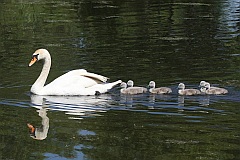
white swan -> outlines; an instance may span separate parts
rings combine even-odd
[[[149,92],[153,94],[167,94],[172,93],[172,89],[167,87],[163,87],[155,88],[156,83],[154,82],[156,81],[150,81],[149,84],[149,88],[150,86]]]
[[[87,72],[85,69],[79,69],[70,71],[55,79],[55,80],[48,84],[44,86],[44,85],[46,81],[50,70],[51,64],[51,57],[49,52],[45,49],[38,49],[33,53],[31,63],[30,61],[29,66],[31,66],[36,62],[42,60],[43,60],[43,67],[41,72],[38,78],[32,86],[31,88],[31,92],[38,95],[94,95],[97,93],[105,93],[114,86],[122,82],[123,81],[119,80],[115,82],[110,83],[106,83],[106,82],[108,78],[101,75],[96,74]]]
[[[198,95],[202,93],[198,90],[196,89],[185,89],[185,85],[182,83],[181,82],[178,86],[179,90],[178,91],[179,95]]]

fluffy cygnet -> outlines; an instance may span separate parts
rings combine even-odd
[[[210,83],[206,82],[205,81],[204,86],[201,87],[201,92],[205,93],[206,94],[213,94],[217,95],[222,94],[227,94],[228,92],[228,90],[223,88],[216,87],[212,87],[211,88]]]
[[[119,91],[123,94],[128,94],[132,95],[137,94],[141,94],[147,92],[147,89],[143,87],[127,87],[127,84],[124,82],[122,82],[121,85],[120,85],[122,89]]]
[[[150,81],[149,84],[149,88],[150,86],[149,92],[153,94],[167,94],[172,93],[172,89],[167,87],[161,87],[155,88],[156,84],[154,81]]]
[[[185,85],[182,83],[181,82],[178,86],[179,91],[178,89],[179,96],[180,95],[198,95],[202,93],[198,90],[196,89],[185,89]]]

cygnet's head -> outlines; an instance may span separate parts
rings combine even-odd
[[[178,88],[179,89],[185,89],[185,87],[184,83],[179,83]]]
[[[121,88],[127,88],[127,84],[124,82],[123,81],[120,85]]]
[[[129,87],[133,87],[134,83],[132,80],[128,80],[127,85]]]
[[[206,81],[201,81],[199,85],[201,87],[205,85]]]
[[[151,88],[155,88],[155,84],[157,84],[153,81],[150,81],[149,84],[150,89]]]
[[[210,87],[210,83],[206,82],[205,81],[204,87],[207,89],[211,88]]]

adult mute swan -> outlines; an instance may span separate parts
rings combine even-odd
[[[55,80],[48,84],[44,86],[44,85],[46,81],[50,70],[51,64],[51,57],[49,52],[45,49],[38,49],[33,53],[32,58],[29,64],[29,67],[33,65],[34,63],[38,61],[43,60],[43,67],[41,72],[39,76],[31,88],[31,92],[38,95],[94,95],[98,93],[104,93],[106,92],[114,86],[122,82],[123,81],[119,80],[115,82],[110,83],[106,83],[106,82],[108,78],[104,76],[92,73],[87,72],[85,69],[79,69],[70,71],[55,79]]]

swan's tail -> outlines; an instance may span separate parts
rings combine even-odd
[[[105,85],[108,90],[121,83],[122,83],[122,80],[120,80],[113,82],[104,84],[104,87]]]
[[[116,85],[121,83],[123,81],[119,80],[114,82],[108,83],[104,83],[98,84],[88,88],[89,90],[94,91],[95,95],[96,95],[96,91],[98,94],[98,92],[102,94],[102,93],[106,93],[107,92],[111,89]]]
[[[119,81],[112,82],[113,86],[118,85],[116,84],[121,84],[122,82],[122,80],[117,80]]]

